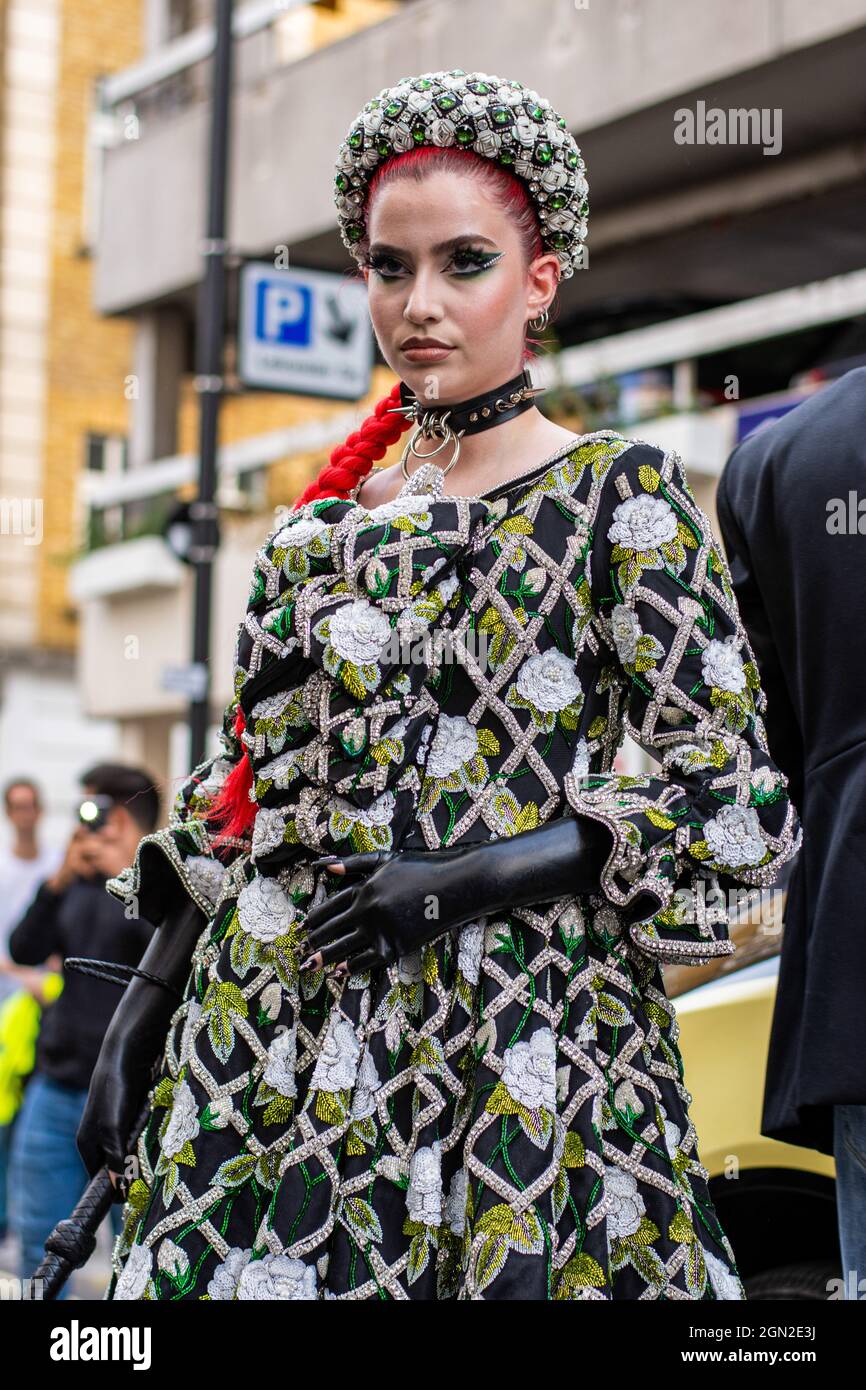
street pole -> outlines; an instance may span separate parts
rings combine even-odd
[[[215,500],[219,413],[224,385],[223,370],[225,297],[226,215],[231,94],[233,0],[217,0],[213,63],[206,230],[200,248],[205,263],[198,296],[195,388],[200,395],[198,499],[191,505],[192,541],[189,557],[194,567],[195,585],[192,664],[194,680],[189,710],[191,768],[204,761],[210,714],[210,643],[213,559],[218,545],[218,512]]]

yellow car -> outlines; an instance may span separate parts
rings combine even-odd
[[[710,1189],[722,1226],[730,1240],[749,1299],[817,1301],[841,1296],[841,1265],[835,1195],[835,1166],[832,1156],[764,1137],[760,1132],[766,1062],[777,981],[785,893],[776,891],[751,900],[745,911],[732,918],[730,936],[738,944],[735,954],[698,967],[664,966],[667,995],[675,1001],[686,1088],[691,1096],[690,1112],[698,1134],[700,1156],[710,1175]]]

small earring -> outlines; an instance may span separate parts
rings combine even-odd
[[[547,307],[534,319],[529,319],[529,326],[536,331],[541,331],[547,326],[549,319],[549,310]]]

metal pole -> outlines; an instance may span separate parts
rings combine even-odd
[[[200,393],[200,459],[198,497],[191,507],[192,537],[190,556],[195,571],[195,588],[192,659],[196,682],[189,709],[191,767],[204,761],[209,714],[210,668],[210,638],[213,558],[217,547],[216,464],[219,413],[224,385],[223,370],[225,289],[226,217],[231,91],[233,0],[217,0],[215,45],[213,58],[207,223],[201,247],[205,268],[199,288],[197,321],[195,389]]]

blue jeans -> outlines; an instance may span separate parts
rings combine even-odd
[[[88,1174],[76,1145],[76,1136],[88,1092],[63,1086],[41,1073],[34,1073],[25,1088],[22,1106],[15,1118],[9,1168],[9,1193],[10,1225],[20,1239],[20,1277],[29,1278],[44,1256],[44,1243],[58,1221],[69,1216],[88,1183]],[[121,1207],[116,1204],[111,1207],[112,1224],[116,1234],[121,1228]],[[60,1299],[68,1297],[68,1282],[57,1295]]]
[[[12,1135],[17,1114],[9,1123],[0,1125],[0,1239],[5,1235],[8,1223],[8,1215],[7,1192],[9,1155]]]
[[[834,1158],[836,1170],[836,1188],[838,1223],[846,1299],[866,1299],[866,1104],[842,1104],[834,1106]]]

